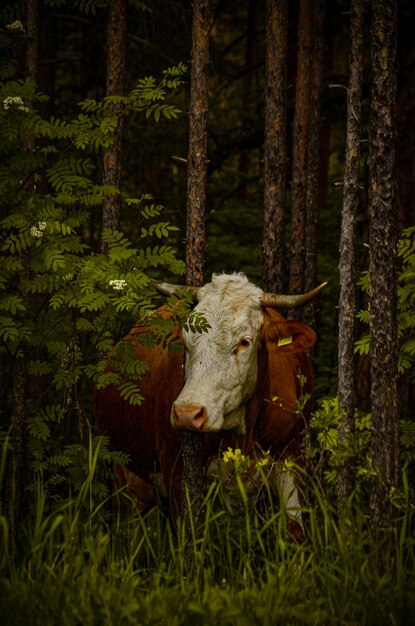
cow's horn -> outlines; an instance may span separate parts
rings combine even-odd
[[[314,289],[304,294],[292,295],[288,295],[268,293],[264,293],[261,299],[261,306],[286,308],[291,309],[297,308],[304,305],[320,293],[320,291],[327,285],[326,281]]]
[[[197,287],[182,285],[175,284],[164,282],[159,282],[153,279],[153,285],[156,290],[160,293],[167,296],[184,294],[186,293],[190,295],[195,300],[196,300],[199,288]]]

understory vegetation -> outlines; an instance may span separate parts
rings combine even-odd
[[[291,624],[415,624],[415,569],[414,504],[405,474],[402,489],[393,500],[400,511],[397,528],[378,532],[375,540],[368,525],[364,497],[360,497],[358,506],[351,502],[349,511],[337,511],[325,472],[327,448],[316,442],[314,451],[318,461],[306,472],[300,470],[305,539],[297,544],[290,536],[286,524],[286,518],[265,486],[258,498],[249,499],[241,492],[244,511],[239,517],[229,516],[220,500],[220,484],[213,482],[204,502],[205,518],[201,534],[185,541],[183,527],[173,528],[162,505],[142,515],[121,503],[125,496],[107,491],[101,480],[107,452],[105,439],[91,438],[84,461],[85,480],[70,489],[66,480],[59,494],[51,495],[40,478],[34,485],[30,500],[30,516],[24,525],[13,530],[4,514],[0,515],[0,613],[4,625],[144,624]],[[1,468],[3,482],[6,448],[4,444]]]

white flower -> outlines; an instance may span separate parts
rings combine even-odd
[[[32,226],[30,230],[30,233],[33,238],[37,238],[38,239],[42,238],[44,233],[35,226]]]
[[[127,286],[127,282],[123,279],[115,279],[109,281],[109,284],[114,290],[121,291]]]
[[[38,222],[38,227],[34,226],[31,227],[30,232],[31,236],[38,239],[43,237],[47,224],[46,222]]]
[[[17,96],[7,96],[3,101],[3,106],[5,110],[10,110],[8,109],[14,108],[20,111],[27,112],[29,112],[29,108],[25,106],[23,101],[21,97]]]
[[[14,32],[20,32],[24,34],[25,34],[25,29],[21,21],[20,20],[16,20],[11,23],[7,25],[6,26],[6,30],[8,30]]]

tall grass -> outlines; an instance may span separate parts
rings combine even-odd
[[[305,510],[306,536],[304,542],[297,544],[290,540],[284,515],[269,499],[261,509],[246,501],[245,513],[237,518],[230,517],[221,506],[219,485],[212,484],[204,502],[205,520],[201,533],[186,545],[182,525],[174,529],[160,507],[144,515],[135,513],[126,517],[121,514],[116,495],[105,501],[95,502],[92,489],[98,454],[91,451],[89,461],[90,473],[77,495],[68,494],[51,510],[44,486],[39,480],[33,493],[31,511],[16,537],[17,545],[11,545],[9,523],[4,514],[0,518],[0,622],[3,626],[22,625],[152,625],[178,626],[189,624],[239,626],[252,625],[296,625],[415,624],[415,541],[412,535],[414,526],[410,503],[403,507],[399,528],[374,541],[362,512],[356,511],[352,517],[340,516],[317,486],[308,488]],[[186,559],[188,549],[192,554],[190,571]],[[378,568],[380,557],[386,567]]]

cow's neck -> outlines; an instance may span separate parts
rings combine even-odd
[[[246,435],[247,405],[241,405],[224,417],[224,425],[223,430],[232,430],[238,436],[242,436]]]
[[[266,407],[266,399],[269,398],[269,392],[268,357],[266,346],[261,346],[257,354],[257,379],[255,388],[247,407],[246,424],[246,437],[247,447],[253,447],[254,441],[254,426],[259,417],[264,411]]]

